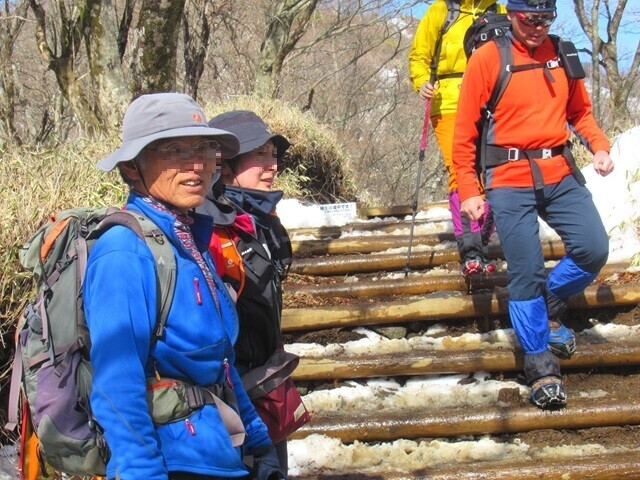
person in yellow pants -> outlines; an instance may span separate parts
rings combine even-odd
[[[463,45],[463,41],[465,33],[474,20],[488,10],[498,13],[506,12],[505,6],[496,4],[494,0],[436,0],[427,10],[418,27],[409,54],[410,77],[414,88],[423,100],[431,99],[431,107],[430,116],[435,135],[449,175],[448,188],[449,202],[455,236],[462,263],[462,271],[465,276],[495,272],[497,266],[487,258],[487,242],[493,230],[490,219],[490,209],[485,207],[485,216],[477,221],[471,221],[460,214],[460,202],[452,158],[452,148],[456,113],[462,76],[466,68],[467,60]]]

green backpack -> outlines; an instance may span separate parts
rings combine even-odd
[[[22,266],[32,272],[37,285],[37,294],[28,304],[17,326],[15,355],[13,364],[7,428],[12,429],[18,425],[18,405],[22,405],[21,450],[22,476],[26,477],[25,469],[40,471],[46,464],[65,473],[75,475],[104,475],[109,452],[100,427],[93,417],[89,403],[92,380],[92,371],[89,359],[90,338],[83,309],[82,286],[89,253],[99,236],[114,225],[125,225],[144,240],[154,256],[159,287],[157,324],[152,337],[153,344],[162,334],[175,289],[176,260],[171,246],[163,232],[150,220],[140,213],[122,211],[114,207],[99,208],[78,208],[62,211],[39,229],[22,248],[19,255]]]

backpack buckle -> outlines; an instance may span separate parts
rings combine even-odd
[[[510,161],[515,161],[519,160],[520,156],[519,153],[519,149],[515,148],[509,148],[508,151],[508,155],[507,160]]]
[[[559,68],[560,66],[560,62],[557,58],[556,60],[550,60],[546,62],[546,66],[548,69],[552,69]]]
[[[541,149],[541,158],[544,159],[548,159],[552,157],[552,149],[548,148],[545,148]]]

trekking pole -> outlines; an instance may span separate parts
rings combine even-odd
[[[425,103],[425,109],[423,126],[418,159],[418,167],[416,175],[416,185],[413,202],[412,203],[412,219],[410,227],[409,242],[406,264],[405,271],[405,278],[407,277],[410,271],[410,261],[412,249],[415,221],[417,212],[421,175],[421,171],[423,166],[427,142],[427,138],[429,119],[431,104],[431,98],[428,98]]]

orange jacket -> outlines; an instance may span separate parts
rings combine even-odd
[[[582,80],[569,80],[563,68],[554,68],[549,70],[554,80],[553,84],[545,77],[544,68],[513,72],[507,87],[495,110],[494,117],[495,122],[494,139],[495,145],[508,148],[529,149],[549,148],[563,145],[571,135],[566,125],[569,120],[588,141],[593,151],[602,150],[609,151],[610,144],[593,117],[589,97]],[[457,176],[459,193],[462,201],[479,194],[475,164],[476,140],[479,134],[477,126],[482,106],[488,101],[498,77],[500,62],[498,47],[494,42],[488,42],[471,56],[462,84],[456,122],[453,150],[453,161]],[[533,180],[528,160],[523,159],[506,163],[494,168],[488,188],[507,187],[533,187]],[[526,46],[514,39],[512,46],[514,65],[543,62],[558,59],[550,38],[546,38],[531,56]],[[556,183],[570,173],[570,169],[562,154],[548,159],[535,159],[542,173],[545,184]]]

